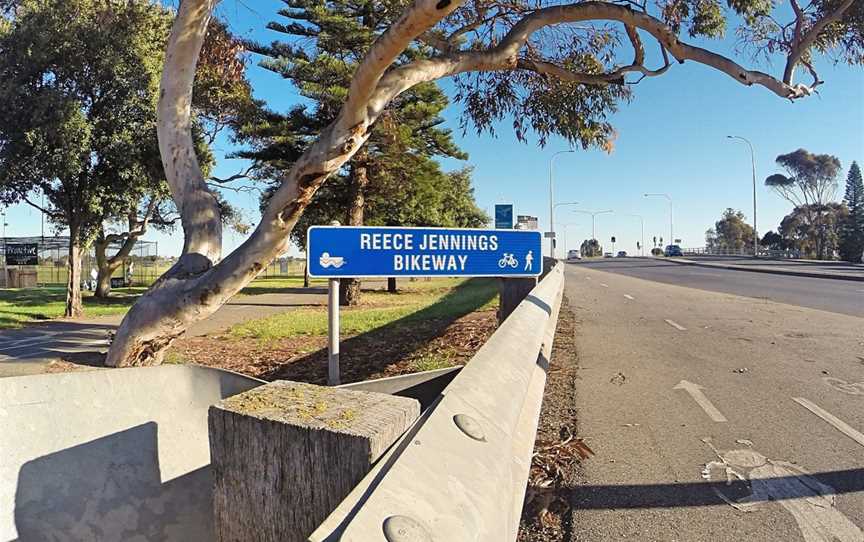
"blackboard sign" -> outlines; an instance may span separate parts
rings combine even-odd
[[[23,244],[9,244],[5,245],[6,261],[7,265],[38,265],[38,245],[35,243],[27,243]]]

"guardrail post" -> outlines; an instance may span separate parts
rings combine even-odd
[[[533,277],[528,278],[499,278],[498,282],[499,298],[499,306],[497,315],[499,324],[503,322],[528,295],[537,284],[537,279]]]
[[[276,381],[227,399],[210,408],[209,419],[211,457],[214,479],[213,500],[216,538],[221,542],[235,541],[284,542],[305,540],[351,490],[369,471],[378,459],[419,417],[420,407],[417,400],[377,393],[361,392],[286,381]]]

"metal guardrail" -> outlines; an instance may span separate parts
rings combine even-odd
[[[563,292],[563,264],[558,263],[506,320],[446,388],[410,431],[403,436],[308,539],[314,541],[376,541],[397,542],[443,540],[516,540],[554,335]]]
[[[709,255],[712,256],[728,256],[753,257],[753,250],[749,248],[741,248],[737,249],[721,248],[694,247],[692,248],[686,248],[682,249],[682,255],[687,256]],[[778,250],[764,249],[760,248],[758,255],[762,257],[777,259],[800,259],[802,256],[800,251],[792,250]]]

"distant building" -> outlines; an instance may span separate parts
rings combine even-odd
[[[518,215],[515,229],[526,230],[539,230],[538,218],[534,216],[526,215]]]

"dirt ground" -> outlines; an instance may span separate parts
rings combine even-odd
[[[569,540],[573,527],[569,522],[569,496],[577,484],[581,461],[592,453],[578,437],[577,416],[574,398],[578,361],[575,334],[577,322],[565,296],[562,304],[555,337],[539,423],[528,489],[518,537],[519,542],[536,541],[556,541]]]
[[[342,381],[346,383],[464,364],[491,335],[497,327],[495,310],[474,311],[452,322],[429,320],[419,330],[416,325],[409,334],[402,326],[386,326],[373,332],[342,338],[340,360]],[[326,337],[301,336],[288,339],[269,340],[228,338],[217,336],[183,338],[174,343],[170,359],[181,359],[186,362],[221,368],[268,380],[285,379],[326,385],[327,373],[327,352]]]

